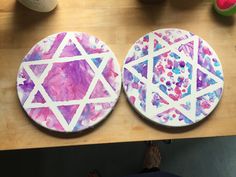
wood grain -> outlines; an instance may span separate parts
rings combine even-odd
[[[222,17],[213,12],[210,0],[165,0],[161,2],[142,0],[105,0],[101,1],[93,0],[60,0],[57,9],[50,13],[44,14],[34,12],[25,8],[13,0],[2,0],[0,8],[0,124],[0,150],[76,145],[118,142],[186,138],[220,136],[236,135],[236,95],[236,32],[235,17]],[[185,128],[174,129],[151,125],[146,121],[140,118],[130,107],[123,93],[121,94],[120,99],[115,109],[108,119],[93,130],[79,135],[72,135],[66,138],[37,128],[28,118],[20,106],[16,93],[16,79],[17,71],[23,57],[36,42],[50,34],[62,31],[82,31],[90,33],[98,37],[107,43],[112,49],[118,58],[121,65],[127,52],[133,43],[141,36],[150,31],[157,29],[167,27],[173,27],[185,29],[191,31],[207,40],[215,50],[220,58],[224,69],[225,84],[223,97],[217,109],[204,121],[194,126]]]

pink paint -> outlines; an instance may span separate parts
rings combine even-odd
[[[137,99],[133,96],[130,96],[130,101],[133,105],[135,103],[135,99]]]
[[[23,107],[26,111],[30,118],[42,126],[55,131],[64,132],[77,132],[91,127],[103,120],[110,113],[119,97],[121,82],[119,65],[113,53],[105,43],[93,36],[83,33],[64,32],[49,36],[35,45],[25,57],[18,74],[17,83],[17,89],[20,100]],[[91,53],[94,56],[90,57]]]
[[[77,61],[60,63],[55,63],[45,79],[43,85],[46,91],[49,95],[53,101],[59,101],[78,100],[83,99],[89,87],[93,77],[94,77],[94,73],[93,71],[86,61],[87,60],[81,60]]]
[[[220,62],[214,51],[207,42],[190,32],[179,29],[161,29],[149,33],[143,36],[134,43],[128,53],[124,62],[123,77],[123,81],[124,89],[131,104],[141,115],[151,120],[164,125],[176,127],[190,125],[195,123],[206,117],[215,107],[222,95],[223,83],[223,74]]]
[[[201,105],[203,108],[204,109],[209,109],[211,105],[209,105],[211,104],[207,102],[209,101],[203,101],[201,104]]]

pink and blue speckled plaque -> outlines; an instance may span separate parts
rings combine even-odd
[[[20,102],[28,115],[31,119],[40,125],[48,129],[60,132],[78,132],[93,126],[103,120],[112,110],[118,99],[121,87],[121,79],[120,68],[116,58],[112,51],[106,44],[95,37],[85,33],[71,32],[64,32],[52,35],[38,42],[28,53],[24,58],[19,69],[17,80],[17,90]]]
[[[124,63],[123,72],[123,86],[129,101],[134,108],[143,116],[151,121],[165,126],[178,127],[190,125],[195,123],[203,119],[213,111],[220,99],[222,95],[224,79],[221,64],[215,52],[206,41],[191,33],[180,29],[161,29],[149,33],[142,37],[132,46],[127,55]]]

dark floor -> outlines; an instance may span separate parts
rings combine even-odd
[[[44,177],[86,177],[88,172],[93,169],[98,169],[101,173],[103,177],[118,177],[130,174],[135,173],[141,170],[144,153],[146,144],[142,142],[137,143],[112,144],[106,145],[96,145],[72,147],[44,149],[11,151],[0,151],[0,164],[1,176],[11,177],[15,176],[19,177],[23,176]],[[161,150],[163,161],[162,159],[161,169],[170,172],[187,177],[236,177],[236,137],[226,137],[224,138],[212,138],[202,139],[180,140],[175,140],[170,144],[166,144],[162,142],[158,142]]]

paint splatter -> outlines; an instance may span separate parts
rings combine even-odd
[[[216,83],[216,81],[208,76],[207,74],[203,72],[198,69],[197,72],[197,89],[198,91],[203,89],[211,85],[217,84]]]
[[[190,42],[189,42],[185,44],[180,45],[179,49],[178,47],[179,52],[181,52],[185,54],[186,56],[191,58],[192,59],[193,59],[194,47],[193,49],[194,45],[194,42],[192,41]]]
[[[145,61],[143,62],[142,62],[134,66],[133,66],[136,71],[142,75],[142,77],[148,78],[147,77],[147,63],[149,62]]]
[[[220,99],[222,94],[222,88],[220,88],[212,92],[210,92],[206,94],[197,98],[196,107],[196,115],[197,119],[201,119],[203,117],[207,116],[214,108]]]
[[[162,124],[168,125],[170,123],[168,122],[174,121],[172,122],[177,122],[181,125],[190,124],[194,123],[193,122],[183,114],[181,112],[174,108],[171,108],[171,109],[164,111],[164,112],[157,115],[155,117],[158,122]]]
[[[94,126],[97,123],[103,120],[104,119],[100,119],[100,117],[106,117],[113,108],[114,104],[114,102],[110,103],[109,102],[107,103],[100,103],[94,104],[96,103],[90,104],[86,104],[82,113],[76,125],[73,130],[74,131],[84,130],[85,128]]]
[[[154,92],[152,94],[152,105],[156,107],[156,108],[161,107],[164,105],[168,105],[169,103],[161,97],[158,93]]]
[[[136,105],[138,105],[138,107],[141,107],[142,111],[145,111],[146,107],[146,85],[142,82],[129,71],[126,68],[124,71],[124,78],[125,76],[126,80],[124,80],[124,88],[127,94],[129,92],[128,97],[133,98],[129,101],[132,103]]]
[[[206,42],[201,39],[199,39],[199,46],[198,51],[199,49],[198,56],[198,64],[199,64],[204,68],[218,77],[223,80],[223,73],[221,67],[221,65],[219,59],[217,59],[217,56],[213,53],[215,53]]]
[[[183,32],[182,30],[174,29],[175,30],[171,29],[166,29],[168,30],[160,30],[154,31],[154,34],[165,41],[166,42],[170,45],[174,44],[175,43],[186,39],[192,36],[193,35],[189,32]]]
[[[189,84],[192,78],[192,65],[179,57],[178,55],[170,51],[158,56],[157,55],[154,59],[153,70],[153,77],[152,82],[155,84],[159,84],[159,89],[175,101],[177,101],[182,98],[190,94],[191,92],[191,85]]]
[[[134,44],[133,49],[134,49],[132,53],[128,54],[128,55],[125,62],[126,64],[132,61],[137,60],[140,58],[148,55],[148,50],[149,36],[147,35],[143,37]]]
[[[17,82],[17,86],[18,94],[21,104],[23,105],[28,97],[29,97],[29,95],[34,88],[35,85],[28,74],[25,70],[26,69],[20,68],[18,75]]]

